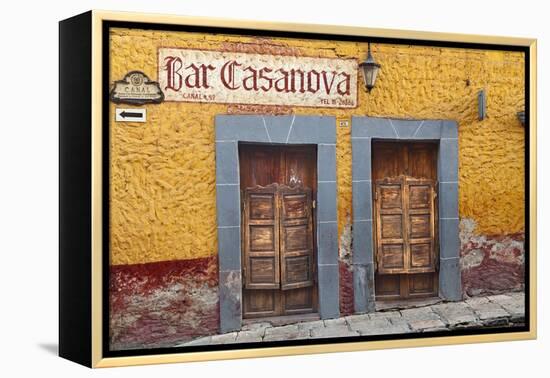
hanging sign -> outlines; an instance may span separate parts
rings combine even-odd
[[[159,83],[167,101],[275,105],[345,108],[353,108],[357,106],[357,61],[353,59],[319,58],[291,56],[255,54],[168,48],[161,48],[158,55]]]

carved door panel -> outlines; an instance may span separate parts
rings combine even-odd
[[[408,254],[407,259],[408,273],[428,273],[435,272],[436,268],[436,248],[437,244],[436,237],[436,219],[435,210],[436,196],[435,181],[426,179],[408,179],[405,180],[405,188],[407,223]]]
[[[429,143],[374,142],[372,155],[373,181],[374,219],[373,226],[376,270],[375,279],[376,298],[380,300],[390,300],[437,296],[438,292],[438,280],[437,195],[437,145]]]
[[[243,290],[243,318],[267,317],[315,312],[317,308],[317,288],[315,284],[316,270],[316,253],[313,203],[316,191],[316,150],[314,146],[294,146],[250,145],[239,145],[240,175],[243,207],[242,226],[243,233],[242,240],[244,285]]]
[[[376,238],[377,242],[376,247],[376,253],[377,271],[382,274],[386,274],[407,273],[406,254],[407,245],[406,236],[406,215],[405,208],[406,204],[404,196],[404,187],[402,178],[378,180],[375,185],[375,190]]]
[[[266,187],[247,188],[244,192],[243,230],[244,252],[244,259],[243,264],[246,289],[278,289],[280,285],[279,235],[278,193],[276,183]]]
[[[416,179],[400,176],[401,177],[376,180],[375,187],[376,241],[377,271],[381,274],[409,274],[435,272],[435,191],[435,184],[432,180],[424,179]]]
[[[288,290],[313,286],[313,227],[311,214],[312,210],[311,189],[300,186],[296,187],[281,186],[279,190],[280,212],[280,244],[281,278],[281,290]]]

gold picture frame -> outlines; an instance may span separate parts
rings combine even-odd
[[[60,23],[60,135],[61,186],[60,225],[60,356],[93,368],[198,361],[368,350],[535,339],[537,335],[536,240],[537,177],[536,172],[537,126],[537,39],[412,31],[329,25],[260,22],[251,20],[240,20],[104,11],[94,10]],[[105,297],[104,277],[107,264],[104,252],[106,197],[104,142],[106,106],[109,100],[105,95],[112,85],[105,72],[104,52],[109,43],[105,39],[105,26],[111,22],[122,23],[138,28],[149,25],[164,26],[169,30],[178,27],[233,29],[249,33],[261,32],[268,36],[270,32],[300,33],[312,36],[323,35],[406,41],[440,46],[451,43],[481,46],[494,45],[518,48],[525,52],[526,68],[525,126],[528,138],[525,170],[529,180],[525,195],[526,223],[529,229],[525,233],[527,259],[525,281],[528,308],[526,308],[528,329],[515,332],[503,332],[342,342],[317,344],[238,348],[167,353],[109,356],[104,353],[106,330],[105,306],[108,302]],[[80,75],[88,74],[89,82],[79,89],[87,96],[78,98],[68,93]],[[80,152],[69,146],[76,138],[88,147]],[[86,66],[80,70],[70,67],[70,58]],[[70,156],[84,161],[77,167],[71,167]],[[76,48],[84,43],[86,52],[77,57]],[[78,205],[87,211],[78,215],[68,208],[79,209]],[[79,121],[82,131],[67,129]],[[79,185],[86,190],[77,192]],[[79,114],[70,111],[78,108]]]

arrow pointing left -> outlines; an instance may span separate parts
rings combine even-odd
[[[115,108],[115,120],[118,122],[146,122],[146,109],[125,109]]]
[[[142,118],[143,116],[143,114],[139,112],[128,112],[124,111],[119,114],[124,118],[128,118],[126,117],[133,118]]]

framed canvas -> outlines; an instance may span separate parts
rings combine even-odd
[[[527,339],[536,338],[536,40],[322,25],[307,25],[91,11],[60,22],[60,356],[90,367],[99,367]]]

